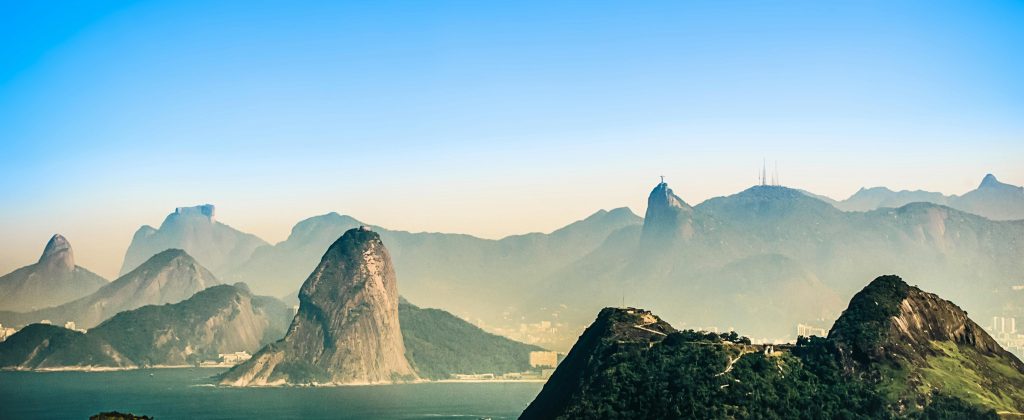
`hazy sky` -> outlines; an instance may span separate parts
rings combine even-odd
[[[688,203],[734,193],[756,182],[762,159],[778,160],[783,184],[843,198],[865,185],[964,193],[991,171],[1005,182],[1024,185],[1024,2],[924,1],[784,2],[678,1],[664,2],[336,2],[252,1],[222,2],[177,0],[146,2],[0,1],[0,273],[35,261],[49,235],[60,231],[72,241],[79,264],[108,277],[115,275],[132,234],[142,224],[158,225],[175,206],[215,203],[221,221],[276,243],[301,219],[333,210],[394,229],[459,232],[488,237],[553,229],[600,209],[627,206],[642,215],[647,194],[661,174]]]

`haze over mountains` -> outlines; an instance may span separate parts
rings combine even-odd
[[[205,360],[217,360],[218,354],[242,351],[253,352],[284,334],[291,311],[287,306],[273,298],[254,296],[242,285],[217,285],[201,291],[181,302],[162,305],[149,305],[119,313],[85,333],[43,324],[31,324],[0,344],[0,367],[24,369],[91,368],[125,368],[192,365]]]
[[[987,174],[976,189],[959,196],[955,195],[947,196],[941,193],[924,191],[893,191],[885,187],[863,188],[847,199],[842,201],[828,200],[838,208],[847,211],[868,211],[884,207],[897,208],[913,202],[926,202],[944,205],[970,213],[976,214],[994,220],[1024,220],[1024,188],[999,182],[993,174]]]
[[[153,366],[179,366],[220,359],[219,354],[241,352],[255,353],[265,345],[285,338],[290,321],[297,319],[291,307],[275,298],[253,295],[244,283],[232,285],[212,285],[177,303],[148,305],[119,312],[85,332],[46,324],[32,323],[0,343],[0,368],[24,370],[61,370],[128,369]],[[327,308],[342,309],[344,320],[321,325],[324,335],[344,337],[351,343],[391,340],[372,352],[355,345],[341,346],[348,350],[342,364],[351,375],[363,375],[380,366],[375,360],[386,352],[391,359],[406,360],[409,368],[400,379],[449,379],[453,373],[488,373],[497,375],[530,370],[530,352],[543,349],[488,333],[443,310],[421,308],[396,297],[393,275],[383,263],[386,254],[376,234],[360,230],[365,238],[360,244],[374,243],[378,252],[363,255],[341,245],[325,256],[324,267],[367,275],[361,278],[313,273],[320,282],[304,291],[318,295],[312,315],[308,307],[299,313],[324,322]],[[175,300],[175,294],[198,283],[210,283],[210,273],[181,250],[169,250],[159,254],[114,283],[120,291],[133,290],[140,298],[165,296],[167,300]],[[82,318],[93,314],[74,302],[44,311],[29,313],[1,313],[0,318],[8,325],[37,322],[43,316]],[[388,306],[388,321],[375,324],[368,310]],[[121,301],[91,295],[89,308],[110,306]],[[304,365],[304,358],[280,368],[292,372],[290,379],[301,380],[293,370]],[[355,279],[342,295],[328,283]],[[302,342],[298,350],[313,351],[321,341]],[[388,374],[375,376],[377,382],[389,382],[396,378]],[[359,357],[371,362],[352,367]],[[369,257],[372,261],[353,261]],[[352,240],[354,233],[342,238]],[[127,281],[142,278],[146,281]]]
[[[180,207],[166,217],[158,230],[147,225],[140,227],[133,237],[125,256],[119,275],[123,275],[134,269],[153,255],[171,248],[183,249],[216,274],[222,276],[248,259],[255,249],[268,244],[254,235],[241,232],[215,220],[215,207],[209,204],[191,207]]]
[[[78,299],[53,307],[22,313],[0,312],[0,322],[10,325],[18,325],[46,320],[62,325],[69,321],[75,322],[79,328],[90,328],[120,312],[137,308],[146,305],[158,305],[180,302],[209,287],[220,283],[212,273],[194,260],[190,255],[179,249],[167,249],[149,258],[146,262],[124,275],[100,288],[93,293]]]
[[[89,294],[107,284],[107,280],[75,264],[74,254],[70,244],[63,236],[56,234],[48,241],[38,262],[18,269],[0,277],[0,310],[23,311],[57,305]]]
[[[762,338],[792,337],[797,322],[826,326],[842,309],[839,296],[856,290],[858,279],[884,272],[896,272],[949,296],[981,315],[1022,312],[1010,288],[1020,283],[1022,222],[994,221],[935,203],[911,203],[891,210],[888,205],[901,203],[895,198],[868,202],[863,194],[846,201],[857,208],[881,207],[867,212],[840,211],[844,202],[829,204],[802,191],[776,186],[758,186],[730,196],[713,198],[693,207],[672,192],[667,184],[658,184],[650,194],[645,220],[625,208],[603,211],[549,234],[535,233],[490,240],[455,234],[406,232],[375,228],[394,256],[396,273],[403,279],[403,296],[427,306],[447,308],[494,331],[548,346],[566,347],[584,324],[588,314],[605,305],[640,301],[672,320],[686,320],[686,326],[740,328]],[[285,242],[253,248],[249,259],[235,258],[246,253],[221,250],[206,259],[225,261],[227,281],[244,281],[260,294],[291,296],[327,246],[344,231],[363,224],[352,217],[331,213],[298,222]],[[978,189],[950,200],[980,213],[1011,216],[1024,211],[1020,188],[1000,183],[988,175]],[[210,217],[188,217],[180,210],[168,217],[180,232],[201,231],[211,225]],[[137,235],[128,255],[142,255],[156,246]],[[202,254],[207,251],[183,239],[174,245]]]

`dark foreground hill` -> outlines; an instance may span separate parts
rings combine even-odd
[[[646,310],[605,308],[581,337],[538,396],[522,414],[523,419],[574,418],[880,418],[987,418],[1024,411],[1024,364],[999,346],[955,305],[909,285],[893,275],[878,278],[856,295],[827,337],[800,338],[795,345],[754,345],[739,335],[675,330]]]

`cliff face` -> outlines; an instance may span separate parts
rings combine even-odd
[[[376,233],[361,228],[349,230],[329,248],[314,271],[306,280],[299,292],[300,307],[284,339],[262,349],[249,361],[227,372],[221,380],[222,384],[240,386],[292,383],[330,383],[341,384],[364,383],[383,383],[417,378],[406,357],[398,316],[398,296],[396,279],[390,256]]]
[[[104,279],[81,267],[76,266],[72,247],[64,236],[57,234],[49,240],[38,262],[0,277],[0,310],[17,311],[25,311],[57,305],[90,294],[108,282]]]
[[[693,208],[672,192],[667,183],[661,182],[653,189],[649,196],[647,209],[642,230],[642,243],[652,246],[667,246],[673,239],[680,238],[686,239],[694,236],[694,229],[692,221]]]
[[[1024,365],[1014,356],[1006,351],[958,306],[935,295],[908,285],[896,276],[883,276],[876,279],[852,298],[849,307],[835,323],[829,334],[829,338],[845,347],[857,362],[876,362],[894,360],[918,363],[938,354],[933,344],[937,342],[948,343],[977,352],[982,355],[1001,359],[1024,374]]]
[[[848,308],[836,322],[827,339],[837,347],[846,372],[877,385],[897,411],[913,411],[926,405],[931,397],[920,390],[936,389],[977,405],[1013,412],[1024,411],[1024,364],[1017,357],[1005,350],[961,309],[953,303],[909,285],[896,276],[881,276],[853,297]]]

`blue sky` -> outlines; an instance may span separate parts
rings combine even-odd
[[[662,173],[688,203],[733,193],[755,183],[761,160],[778,161],[783,183],[839,198],[873,185],[963,193],[991,171],[1007,182],[1024,185],[1024,2],[1010,2],[734,2],[730,1],[614,2],[284,2],[262,1],[42,2],[0,1],[0,236],[0,272],[34,261],[50,233],[63,232],[72,242],[82,264],[108,276],[116,271],[132,233],[140,224],[158,224],[174,206],[213,202],[222,221],[276,243],[300,219],[333,210],[396,229],[462,232],[488,237],[553,229],[603,208],[629,206],[641,214],[646,194]]]

